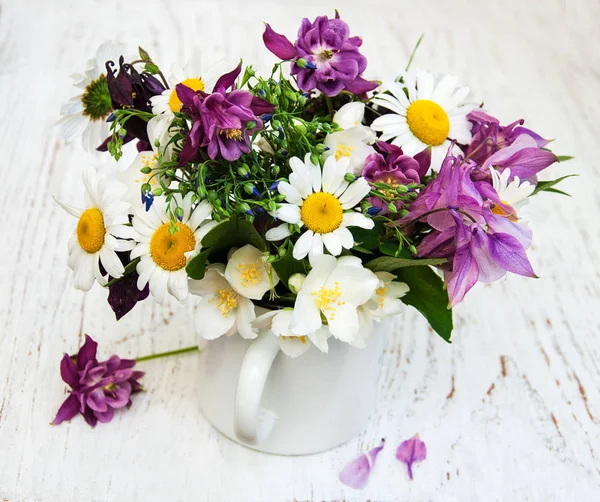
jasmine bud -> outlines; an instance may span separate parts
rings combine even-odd
[[[150,174],[151,172],[151,168],[149,167],[144,167],[140,169],[140,172],[144,174]]]
[[[396,206],[392,203],[391,203],[389,204],[388,205],[388,211],[391,213],[396,213],[397,211],[397,210]]]
[[[257,122],[252,120],[246,123],[246,128],[247,130],[251,130],[257,127]]]
[[[319,161],[319,156],[313,153],[312,153],[310,157],[311,162],[316,165],[318,166],[320,164]]]
[[[161,188],[157,188],[153,190],[153,195],[158,196],[162,195],[162,190]]]
[[[173,178],[175,175],[175,170],[173,169],[167,169],[165,173],[168,177]]]
[[[349,182],[350,183],[355,181],[356,177],[351,173],[346,173],[344,176],[345,181]]]
[[[407,193],[409,191],[408,187],[403,185],[399,185],[396,189],[397,192],[400,193]]]
[[[299,273],[294,273],[288,280],[288,286],[290,290],[293,294],[297,294],[298,292],[301,288],[305,279],[306,279],[306,275]]]

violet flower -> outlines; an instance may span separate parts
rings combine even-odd
[[[241,71],[241,63],[233,71],[220,77],[210,95],[200,91],[196,92],[182,84],[176,85],[176,92],[183,105],[182,111],[192,116],[193,125],[185,140],[178,165],[182,166],[198,157],[199,148],[207,147],[208,156],[213,160],[220,156],[226,160],[233,161],[237,160],[242,154],[250,152],[251,137],[257,131],[262,130],[263,124],[258,115],[274,111],[274,106],[262,99],[254,96],[248,91],[242,90],[226,91],[232,87]]]
[[[96,359],[97,343],[86,335],[84,344],[76,355],[72,356],[65,354],[61,362],[61,377],[71,388],[69,395],[60,408],[52,424],[57,425],[81,413],[88,424],[93,428],[98,421],[105,423],[111,421],[114,415],[114,410],[131,406],[131,394],[144,390],[138,380],[144,376],[144,372],[132,370],[136,360],[121,359],[115,355],[111,356],[107,361],[100,362]]]
[[[397,449],[396,456],[397,460],[403,462],[407,465],[409,477],[412,481],[413,477],[412,466],[414,462],[425,460],[427,452],[425,443],[419,439],[418,434],[401,443]]]
[[[377,456],[384,446],[385,441],[383,438],[380,445],[361,455],[346,465],[339,474],[339,480],[346,485],[354,489],[360,490],[364,489],[367,484],[370,475],[375,463]]]
[[[472,139],[465,156],[482,167],[474,171],[474,178],[491,180],[488,167],[492,166],[501,172],[505,168],[511,168],[511,178],[517,176],[522,180],[530,179],[535,181],[535,174],[558,160],[552,152],[543,149],[549,142],[533,131],[521,126],[525,122],[521,119],[506,126],[501,126],[498,119],[487,114],[481,110],[476,110],[469,113],[468,118],[472,124]]]
[[[304,93],[316,88],[329,97],[337,95],[342,89],[360,95],[376,88],[379,82],[365,80],[362,75],[367,65],[367,60],[359,51],[362,41],[361,37],[351,37],[348,25],[339,18],[339,14],[336,10],[336,18],[330,19],[326,16],[318,16],[312,24],[307,17],[303,19],[295,45],[284,36],[277,33],[267,23],[263,37],[264,45],[274,54],[284,60],[294,60],[290,74],[297,75],[298,86]]]
[[[492,185],[484,181],[474,182],[471,178],[471,172],[477,166],[472,162],[449,156],[443,162],[438,176],[419,195],[409,209],[409,213],[401,220],[401,224],[419,221],[427,223],[433,229],[417,247],[418,257],[446,258],[450,261],[443,266],[448,293],[450,307],[459,303],[476,282],[493,282],[509,272],[536,278],[525,251],[531,245],[531,232],[527,226],[515,220],[514,209],[500,201]],[[494,212],[497,204],[502,204],[502,211]]]

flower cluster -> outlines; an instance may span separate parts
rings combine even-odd
[[[60,203],[78,221],[69,245],[69,260],[77,288],[88,291],[96,281],[110,290],[108,301],[119,318],[150,295],[159,303],[170,297],[184,303],[191,294],[196,304],[198,334],[208,339],[236,333],[249,339],[270,334],[279,338],[283,352],[296,357],[313,346],[326,353],[330,336],[360,348],[367,343],[373,322],[400,312],[405,304],[416,307],[444,339],[449,340],[452,328],[451,308],[478,282],[493,282],[509,272],[535,278],[527,253],[533,235],[522,218],[522,206],[535,194],[552,188],[558,181],[538,181],[538,173],[560,159],[548,149],[548,141],[517,121],[505,126],[483,109],[456,77],[409,69],[382,83],[364,78],[368,63],[361,51],[362,41],[338,15],[303,20],[294,43],[267,24],[263,36],[266,48],[279,58],[270,74],[262,77],[252,66],[230,65],[221,72],[216,63],[197,53],[166,77],[144,49],[132,57],[121,44],[103,43],[85,73],[77,76],[78,95],[63,107],[60,126],[68,140],[80,132],[85,145],[121,158],[126,143],[136,140],[138,152],[130,166],[113,178],[90,169],[84,173],[84,205],[79,208]]]

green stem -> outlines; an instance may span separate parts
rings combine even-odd
[[[136,358],[136,362],[148,361],[149,360],[172,356],[195,351],[200,351],[200,348],[197,346],[188,347],[171,351],[164,352],[140,357]]]
[[[325,96],[326,101],[328,109],[328,112],[331,118],[331,121],[333,121],[334,114],[332,101],[330,97],[329,96]]]
[[[419,38],[412,52],[408,62],[405,70],[408,71],[415,55],[417,50],[421,43],[423,38],[424,38],[424,32]]]

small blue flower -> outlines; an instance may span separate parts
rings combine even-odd
[[[261,198],[261,194],[256,187],[253,187],[252,192],[252,194],[259,198]]]
[[[254,216],[254,214],[252,210],[253,209],[248,209],[244,212],[247,214],[251,216]]]
[[[286,156],[288,155],[288,151],[284,149],[280,151],[280,153],[282,156]]]
[[[264,121],[262,122],[267,122],[272,119],[272,114],[270,113],[266,113],[262,115],[261,118]]]
[[[149,210],[153,203],[154,199],[154,195],[150,192],[144,192],[146,193],[141,193],[141,199],[143,204],[144,202],[146,212],[149,211]]]
[[[306,68],[312,70],[317,69],[317,66],[310,62],[311,61],[306,61]]]
[[[262,88],[261,90],[260,88],[259,93],[261,96],[265,96],[266,94],[264,90]]]
[[[371,216],[377,215],[380,211],[381,213],[382,208],[372,207],[371,207],[367,209],[367,214]]]
[[[106,118],[106,122],[113,122],[116,118],[114,114],[115,113],[111,113],[107,119]]]
[[[269,190],[272,191],[276,190],[280,182],[280,180],[276,180],[269,188]]]

